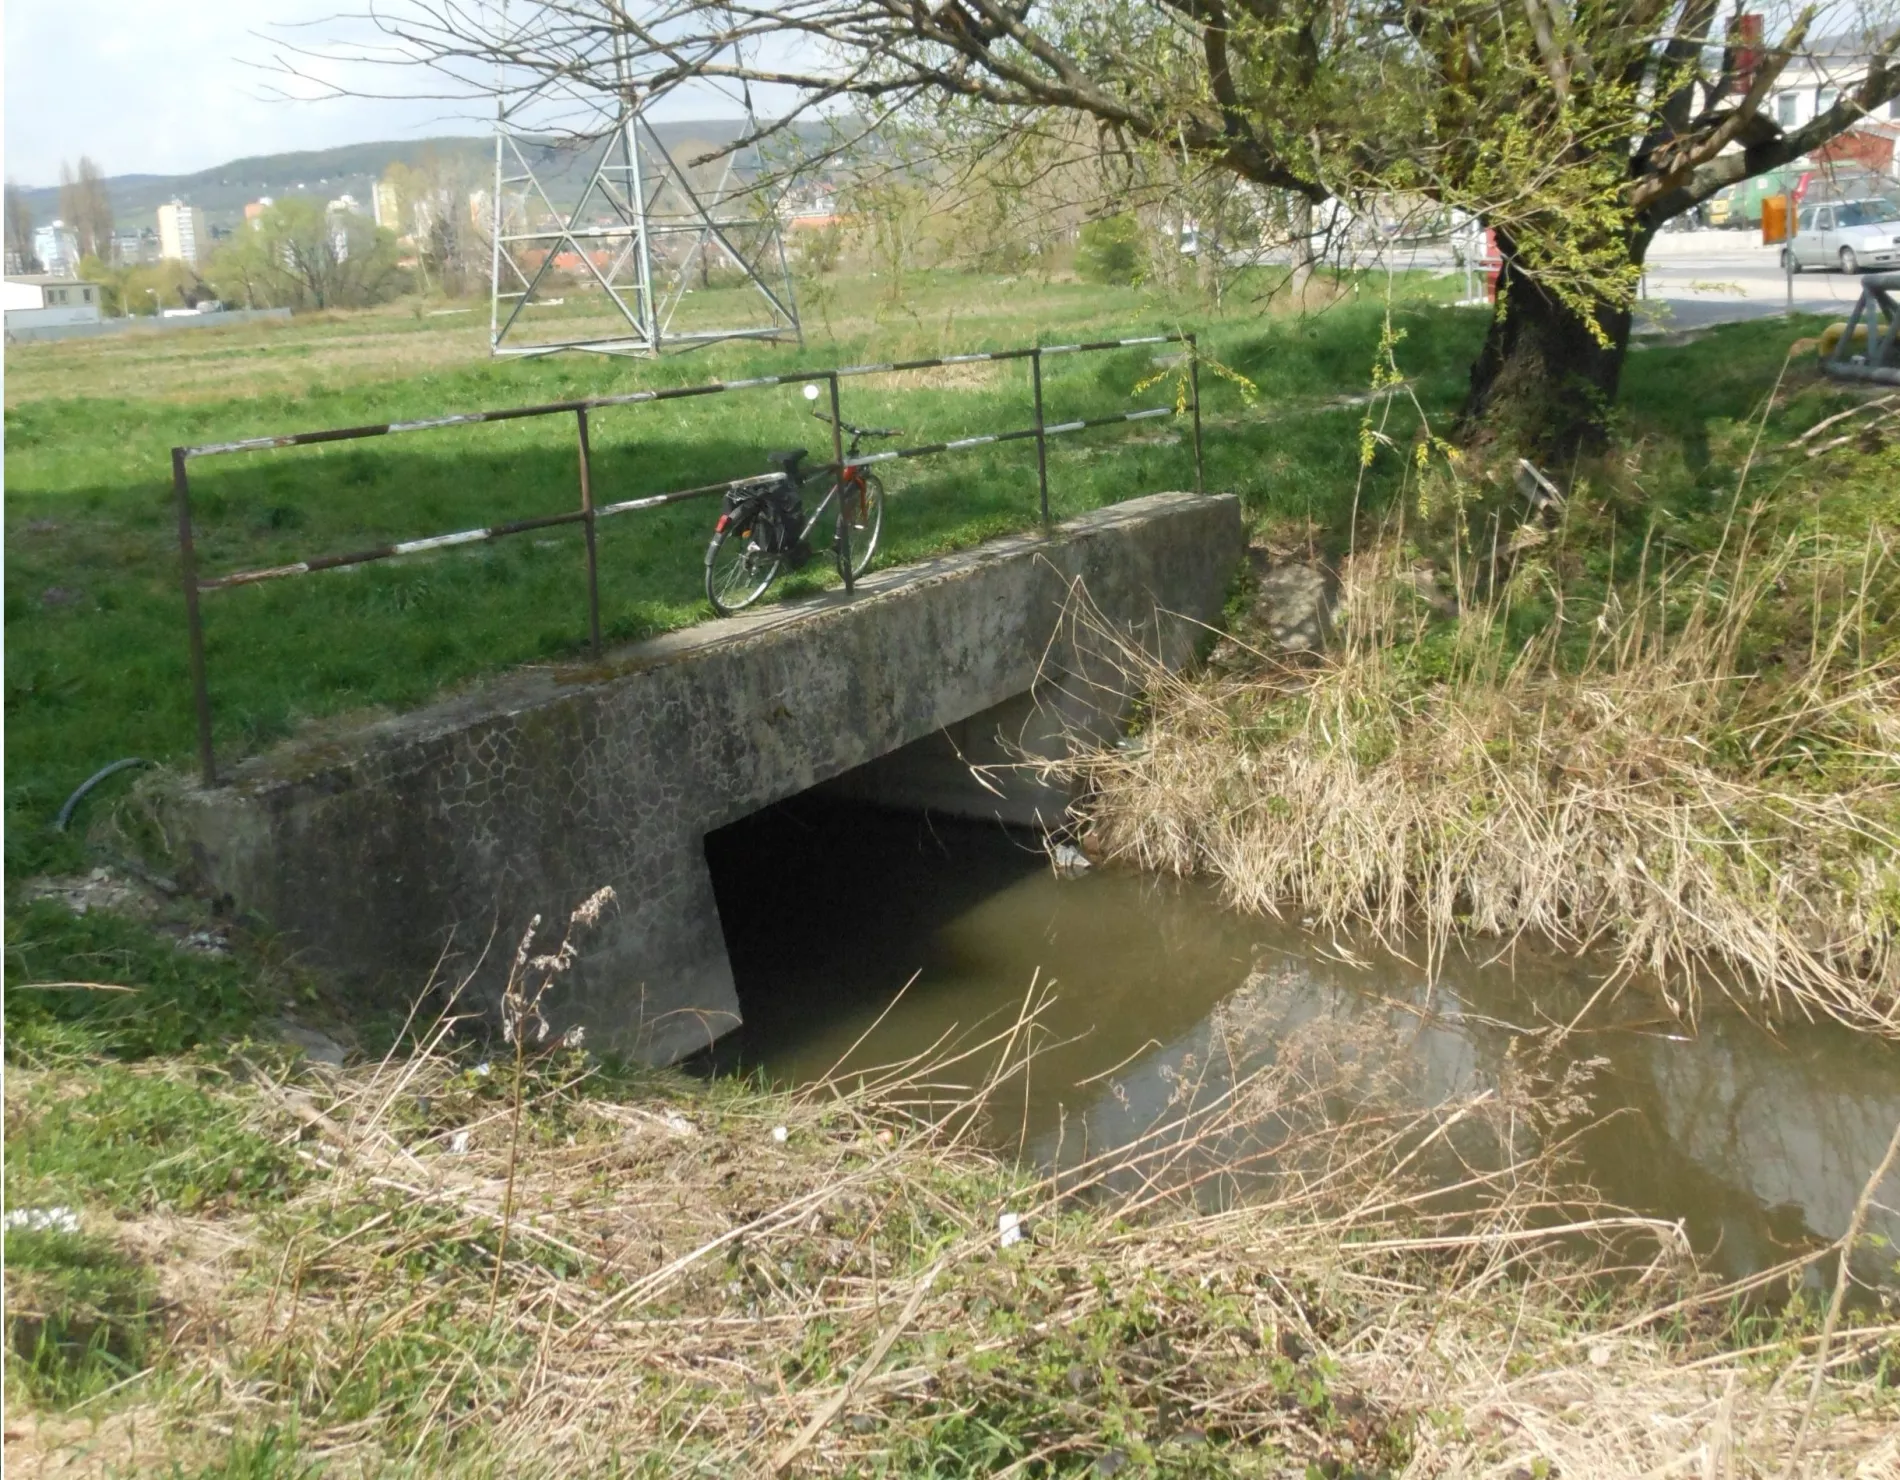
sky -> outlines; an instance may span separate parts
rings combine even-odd
[[[487,132],[490,117],[477,102],[415,98],[432,85],[427,72],[348,69],[337,63],[291,58],[291,45],[346,46],[366,33],[334,18],[341,12],[367,9],[366,0],[12,0],[4,8],[5,101],[4,170],[7,178],[27,186],[56,184],[60,163],[88,153],[106,173],[195,173],[233,158],[378,140]],[[413,94],[405,99],[311,98],[316,89],[281,72],[286,57],[344,87]],[[656,117],[731,117],[739,110],[725,100],[681,96],[656,109]],[[1823,7],[1821,30],[1849,28],[1864,5],[1887,10],[1896,0],[1837,0]],[[1764,0],[1759,7],[1773,13],[1784,0]]]
[[[432,86],[430,73],[357,68],[290,55],[289,46],[346,46],[366,33],[334,17],[367,8],[363,0],[12,0],[4,6],[5,103],[4,170],[7,178],[27,187],[57,183],[60,164],[89,154],[107,175],[193,173],[243,156],[444,134],[484,134],[493,115],[475,101],[312,97],[322,89],[284,75],[282,59],[357,91],[424,93]],[[721,100],[700,98],[655,109],[656,116],[728,117],[738,110]]]
[[[350,0],[13,0],[5,6],[5,175],[24,186],[56,184],[60,163],[90,154],[106,174],[195,172],[243,156],[383,139],[485,131],[472,107],[438,101],[346,99],[287,101],[277,95],[298,85],[266,69],[288,40],[334,36],[325,19],[350,6]]]

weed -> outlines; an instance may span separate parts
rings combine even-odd
[[[256,1434],[241,1434],[231,1439],[221,1455],[216,1459],[187,1467],[176,1461],[167,1473],[169,1480],[317,1480],[327,1470],[322,1461],[310,1458],[304,1452],[295,1435],[271,1424]]]
[[[130,1217],[153,1211],[192,1213],[220,1207],[246,1206],[283,1197],[303,1179],[302,1165],[280,1139],[259,1132],[255,1107],[233,1087],[230,1073],[193,1059],[136,1067],[109,1060],[77,1064],[67,1058],[57,1071],[16,1071],[10,1077],[7,1100],[6,1201],[10,1207],[65,1205]]]
[[[1428,962],[1440,960],[1454,934],[1539,935],[1579,950],[1603,942],[1618,954],[1611,987],[1639,974],[1684,1016],[1713,988],[1768,1016],[1825,1016],[1876,1033],[1900,1036],[1900,670],[1900,574],[1890,536],[1900,482],[1868,478],[1890,448],[1840,449],[1831,467],[1807,456],[1798,434],[1838,403],[1837,389],[1779,387],[1753,417],[1701,423],[1702,467],[1690,478],[1663,467],[1660,494],[1639,451],[1575,472],[1561,515],[1528,515],[1516,480],[1412,457],[1385,424],[1366,423],[1372,457],[1420,468],[1420,476],[1354,532],[1366,543],[1342,564],[1341,641],[1322,664],[1296,668],[1236,647],[1204,678],[1167,674],[1126,653],[1149,692],[1142,748],[1093,751],[1072,770],[1088,787],[1097,843],[1143,868],[1212,874],[1243,909],[1299,912],[1332,929],[1363,922],[1395,946],[1422,935]],[[1684,399],[1708,416],[1708,391],[1631,412],[1681,429]],[[1734,335],[1736,347],[1766,345],[1765,329]],[[1822,515],[1838,487],[1851,516]],[[1710,380],[1733,394],[1734,366]]]
[[[103,910],[78,915],[55,901],[41,900],[8,914],[6,921],[6,1057],[13,1063],[45,1062],[70,1054],[102,1052],[129,1059],[169,1054],[241,1034],[256,1018],[270,995],[257,976],[257,961],[185,949],[143,924]]]
[[[7,1384],[9,1395],[53,1411],[99,1396],[143,1370],[155,1350],[160,1324],[152,1272],[130,1259],[112,1240],[96,1235],[50,1229],[12,1228],[4,1235],[7,1278]]]

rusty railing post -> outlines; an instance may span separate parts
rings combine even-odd
[[[576,410],[577,420],[579,479],[585,546],[590,647],[594,656],[598,657],[602,651],[596,536],[596,516],[591,481],[591,462],[587,408],[579,406]]]
[[[1032,350],[1031,358],[1036,444],[1041,521],[1046,531],[1051,521],[1047,464],[1047,449],[1041,363],[1041,350],[1039,345]]]
[[[1192,444],[1194,471],[1194,489],[1197,494],[1205,493],[1204,482],[1201,414],[1198,366],[1198,348],[1196,336],[1191,333],[1185,336],[1188,348],[1192,415]]]
[[[837,508],[835,512],[836,544],[837,557],[846,594],[854,593],[855,581],[848,519],[846,513],[846,491],[839,385],[839,378],[835,370],[827,372],[833,444],[833,462],[837,469]]]
[[[175,446],[172,451],[172,469],[178,524],[182,584],[187,614],[191,678],[194,692],[200,766],[203,782],[207,787],[217,784],[212,737],[212,723],[206,669],[204,638],[200,608],[185,448]]]

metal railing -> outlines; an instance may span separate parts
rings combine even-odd
[[[175,447],[171,455],[201,773],[207,787],[217,781],[200,595],[208,593],[573,524],[583,525],[590,650],[602,651],[596,530],[599,519],[743,488],[779,474],[757,475],[604,504],[594,501],[589,415],[598,410],[820,381],[828,386],[833,457],[813,470],[819,474],[895,460],[911,459],[1030,439],[1036,443],[1040,519],[1046,528],[1050,522],[1047,439],[1102,426],[1174,415],[1173,406],[1051,423],[1045,417],[1042,362],[1060,355],[1174,343],[1185,345],[1195,492],[1204,491],[1197,343],[1194,333],[1173,333],[1060,345],[1030,347],[784,373],[490,411]],[[201,579],[198,574],[188,464],[194,459],[568,414],[576,417],[579,507],[566,511]],[[849,457],[844,454],[839,384],[846,378],[1023,359],[1030,361],[1034,422],[1028,427]],[[847,593],[854,588],[848,552],[842,563]]]
[[[1823,363],[1824,372],[1831,376],[1900,385],[1900,297],[1900,271],[1862,276],[1860,295],[1830,358]],[[1864,349],[1856,354],[1854,343],[1857,332],[1864,337]]]

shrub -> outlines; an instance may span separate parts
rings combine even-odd
[[[1089,221],[1081,228],[1076,263],[1077,275],[1088,281],[1112,285],[1128,285],[1137,281],[1139,262],[1139,224],[1132,214],[1119,214]]]

